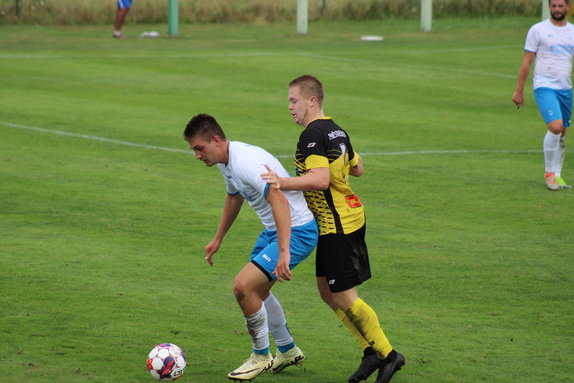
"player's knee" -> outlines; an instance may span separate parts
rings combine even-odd
[[[240,302],[244,300],[246,295],[247,295],[247,286],[241,280],[236,278],[234,282],[233,289],[234,296],[235,296],[238,302]]]
[[[562,133],[564,129],[562,120],[554,120],[556,121],[551,121],[551,122],[547,124],[548,129],[551,133],[556,134],[560,134]]]

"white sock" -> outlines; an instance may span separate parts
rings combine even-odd
[[[293,339],[288,327],[284,313],[281,304],[270,291],[269,297],[264,300],[264,305],[267,312],[268,323],[269,331],[273,337],[277,345],[280,346],[288,345],[292,343]]]
[[[545,165],[545,173],[555,173],[555,164],[558,157],[559,145],[561,134],[555,134],[547,130],[544,140],[543,144]]]
[[[560,177],[561,175],[561,168],[562,170],[565,154],[565,138],[563,135],[560,139],[559,144],[558,155],[556,159],[555,160],[554,172],[556,177]]]
[[[254,350],[264,350],[269,348],[268,326],[267,319],[267,315],[264,302],[261,308],[258,312],[251,315],[245,316],[246,327],[251,339]]]

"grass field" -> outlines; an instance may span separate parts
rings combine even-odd
[[[112,40],[110,26],[61,27],[1,26],[0,32],[0,380],[19,382],[152,382],[144,364],[147,354],[157,343],[174,342],[186,352],[189,365],[180,382],[220,382],[249,355],[250,342],[230,288],[235,274],[244,265],[260,226],[255,214],[246,207],[216,255],[213,269],[203,259],[203,248],[215,233],[225,193],[220,173],[196,161],[181,137],[185,125],[196,113],[211,113],[219,120],[230,139],[260,145],[279,157],[289,170],[300,129],[288,114],[286,84],[299,74],[316,74],[326,86],[325,112],[350,133],[356,150],[364,156],[365,174],[352,182],[367,209],[369,245],[374,278],[360,288],[362,298],[372,305],[394,347],[405,355],[408,363],[392,382],[571,382],[574,375],[574,191],[549,192],[543,184],[542,138],[545,130],[528,84],[524,109],[516,110],[511,101],[527,29],[537,18],[437,20],[430,35],[418,32],[418,21],[311,23],[308,36],[297,36],[294,25],[180,25],[180,39],[166,38],[166,26],[127,25],[123,32],[133,38],[123,41]],[[308,356],[304,367],[258,377],[257,382],[344,383],[359,363],[360,351],[353,338],[320,300],[315,290],[313,260],[296,269],[293,281],[274,287],[283,305],[296,341]],[[562,177],[574,183],[574,153],[569,149]],[[136,38],[147,29],[160,31],[159,39]],[[361,35],[384,35],[383,42],[360,42]]]

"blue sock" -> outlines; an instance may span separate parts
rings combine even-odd
[[[290,343],[290,344],[282,346],[278,346],[278,351],[282,353],[286,353],[287,352],[295,347],[295,343],[293,342]]]
[[[253,349],[253,352],[256,354],[264,355],[269,354],[270,350],[268,346],[267,348],[260,350]]]

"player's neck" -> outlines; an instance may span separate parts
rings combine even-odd
[[[311,114],[304,125],[305,128],[307,128],[310,123],[318,119],[322,118],[326,117],[325,116],[322,109],[319,110],[315,112],[316,113]]]
[[[222,141],[221,150],[220,149],[221,156],[220,163],[222,163],[226,166],[228,166],[229,160],[229,150],[230,144],[229,146],[229,141],[225,140],[226,141]]]
[[[560,20],[555,20],[554,18],[550,17],[550,19],[551,23],[555,26],[560,27],[566,26],[567,22],[567,20],[566,19]]]

